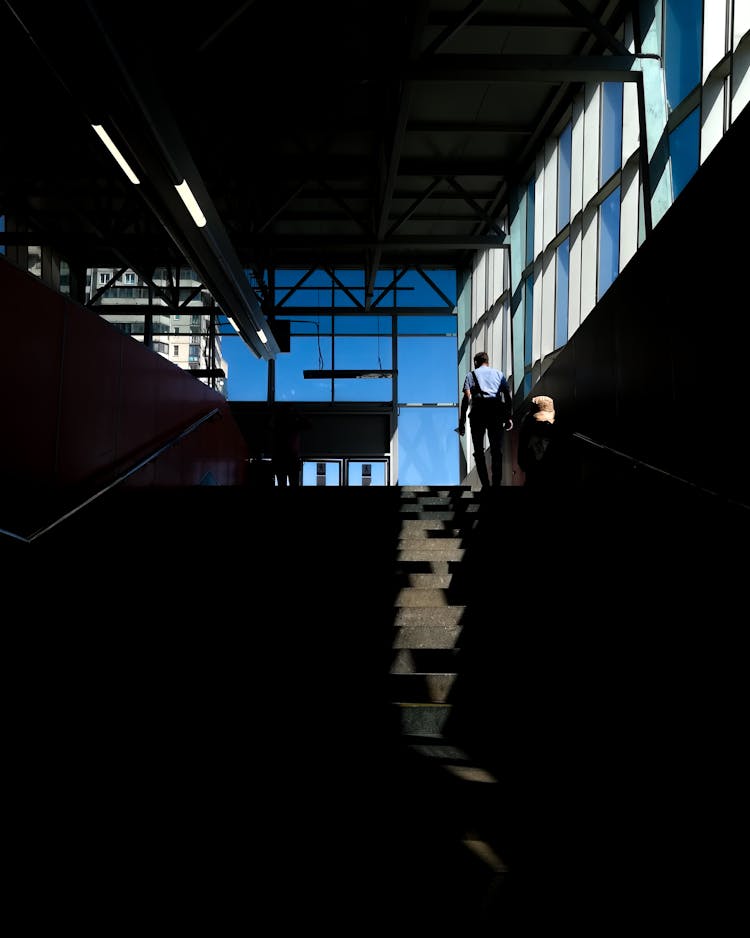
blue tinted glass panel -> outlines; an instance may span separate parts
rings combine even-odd
[[[342,307],[360,306],[364,309],[365,295],[364,290],[365,286],[364,271],[360,269],[339,269],[334,271],[337,280],[335,296],[335,306]]]
[[[620,190],[618,186],[600,207],[599,248],[599,274],[597,298],[600,299],[618,275],[619,260]]]
[[[391,378],[335,378],[334,383],[334,400],[338,402],[390,402],[393,398],[393,383]]]
[[[344,290],[337,286],[334,296],[334,306],[337,308],[343,308],[364,309],[365,297],[364,290],[360,290],[348,288]]]
[[[276,319],[290,322],[290,335],[307,335],[330,334],[332,326],[332,317],[323,315],[307,316],[307,314],[290,315],[277,315]]]
[[[602,184],[621,168],[623,103],[622,83],[605,82],[602,86],[601,157],[601,169],[600,180]]]
[[[365,282],[364,270],[357,268],[343,268],[334,270],[336,278],[342,285],[352,288],[364,288]]]
[[[387,485],[387,464],[383,462],[363,460],[350,460],[347,465],[348,474],[347,483],[350,487],[377,486],[382,486]]]
[[[288,289],[301,281],[307,272],[305,268],[300,269],[278,269],[275,274],[275,286],[278,288],[284,288]]]
[[[317,486],[319,483],[318,468],[322,467],[323,471],[324,486],[330,486],[337,487],[341,485],[342,464],[340,460],[334,460],[325,462],[309,461],[303,461],[303,467],[302,482],[303,486]]]
[[[452,304],[455,304],[457,300],[457,278],[455,269],[426,269],[424,272],[435,285],[443,296]]]
[[[305,337],[291,337],[291,352],[278,355],[275,361],[276,371],[276,400],[327,401],[332,399],[332,379],[304,379],[304,370],[332,369],[331,340],[328,336],[319,339]]]
[[[222,354],[227,364],[226,371],[227,380],[226,387],[226,395],[229,400],[240,401],[266,401],[268,397],[268,361],[261,359],[257,359],[240,336],[227,325],[223,326],[219,322],[219,328],[222,334],[221,345]]]
[[[555,348],[559,348],[567,342],[568,336],[568,311],[569,289],[569,240],[565,240],[557,249],[557,273],[556,296],[555,325]]]
[[[416,271],[409,270],[400,277],[395,287],[397,305],[400,307],[431,306],[435,305],[436,297],[435,291],[426,284]]]
[[[458,407],[444,408],[400,408],[398,420],[398,485],[458,485],[460,436],[454,431],[458,421]],[[455,374],[455,352],[453,366]]]
[[[335,321],[335,335],[354,334],[371,334],[385,336],[391,336],[392,316],[377,316],[360,315],[356,316],[336,316]]]
[[[394,281],[396,279],[397,273],[391,269],[379,269],[376,274],[372,300],[372,305],[377,306],[378,310],[388,309],[394,306],[396,293],[394,288]],[[398,280],[395,284],[398,287]]]
[[[5,216],[0,214],[0,232],[5,232]],[[6,248],[4,244],[0,244],[0,254],[6,254]]]
[[[669,145],[672,175],[673,198],[676,198],[698,169],[699,163],[699,139],[700,133],[699,110],[697,107],[669,136]]]
[[[532,366],[532,356],[533,352],[532,339],[533,305],[533,297],[534,289],[532,275],[525,280],[524,309],[524,364],[525,368]]]
[[[535,180],[531,180],[527,187],[526,196],[526,251],[525,264],[529,264],[534,259],[535,197]]]
[[[334,346],[336,369],[386,369],[392,367],[392,341],[390,336],[359,336],[355,337],[337,337]]]
[[[334,347],[336,369],[366,369],[377,370],[390,369],[392,365],[392,345],[390,336],[381,339],[369,337],[340,337],[336,339]],[[334,384],[334,400],[339,401],[391,401],[393,397],[392,378],[336,378]]]
[[[402,403],[456,403],[458,391],[456,373],[456,364],[458,356],[456,337],[434,337],[426,336],[416,338],[404,337],[398,338],[398,401]]]
[[[427,315],[423,316],[398,316],[398,334],[424,334],[457,335],[457,320],[455,316]]]
[[[701,81],[702,0],[666,0],[665,29],[665,67],[667,98],[670,109],[674,110],[681,102]]]
[[[559,231],[569,223],[570,219],[571,195],[571,164],[572,142],[572,126],[568,125],[560,136],[558,142],[558,217],[557,230]]]
[[[524,340],[524,321],[522,303],[514,313],[512,318],[513,338],[513,379],[514,395],[519,394],[524,372],[524,360],[523,355],[525,343]]]
[[[275,280],[274,301],[277,307],[289,306],[312,307],[329,307],[334,305],[335,291],[331,288],[335,285],[329,274],[324,271],[314,270],[310,272],[306,270],[278,270]]]

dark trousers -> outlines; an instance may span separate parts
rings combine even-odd
[[[300,487],[300,475],[302,463],[301,459],[297,457],[278,457],[273,460],[273,469],[278,487]]]
[[[490,451],[491,465],[492,487],[499,487],[502,482],[503,427],[500,421],[496,420],[485,421],[478,413],[469,417],[471,435],[474,455],[478,475],[483,488],[491,486],[484,449],[485,434],[487,437]]]

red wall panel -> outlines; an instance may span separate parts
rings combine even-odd
[[[122,342],[125,337],[94,313],[67,302],[64,353],[60,394],[60,444],[58,464],[58,481],[60,485],[76,484],[114,464],[117,456],[117,429]]]
[[[31,276],[3,262],[0,266],[0,314],[2,318],[3,354],[2,381],[3,385],[2,428],[0,435],[0,472],[7,481],[46,479],[55,474],[58,424],[58,400],[61,372],[64,325],[64,298],[55,294],[45,297],[43,303],[28,295]]]
[[[6,502],[13,497],[18,504],[18,491],[33,494],[65,493],[71,486],[81,487],[107,484],[216,407],[223,416],[209,421],[154,462],[129,478],[126,485],[199,485],[208,475],[215,484],[236,485],[244,483],[248,453],[245,441],[224,397],[84,308],[40,283],[36,278],[0,257],[0,309],[6,353],[3,371],[3,431],[0,435],[0,477]]]

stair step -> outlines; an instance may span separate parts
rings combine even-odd
[[[409,608],[399,607],[395,610],[394,625],[398,628],[404,628],[416,626],[429,627],[440,630],[445,628],[458,629],[466,608],[461,605],[452,605],[432,608]]]
[[[464,536],[464,532],[457,528],[451,528],[443,527],[440,529],[425,530],[415,529],[408,529],[403,527],[399,533],[399,542],[402,543],[406,542],[405,546],[410,546],[422,543],[431,544],[454,540],[460,542]],[[442,525],[444,522],[438,522]]]
[[[410,736],[405,737],[410,749],[422,756],[445,765],[471,766],[473,762],[466,752],[448,741],[442,736],[438,734],[434,735],[427,734]]]
[[[424,649],[407,648],[395,649],[390,670],[390,674],[443,673],[454,673],[458,655],[458,650],[452,648]]]
[[[447,590],[443,589],[434,589],[423,587],[408,587],[399,591],[394,601],[394,606],[402,608],[432,608],[451,605]]]
[[[406,573],[396,574],[396,586],[402,590],[407,588],[433,590],[444,590],[449,588],[453,579],[453,575],[449,573],[440,574],[438,573]]]
[[[461,515],[472,515],[479,510],[479,505],[472,504],[467,506],[464,512],[458,513],[446,507],[440,507],[430,508],[418,505],[412,506],[401,506],[399,510],[399,515],[406,520],[437,520],[454,522],[454,524]]]
[[[396,562],[396,578],[421,574],[428,574],[442,576],[448,576],[461,569],[461,560],[453,560],[439,559],[432,555],[422,560],[418,560],[402,558]]]
[[[449,522],[453,519],[444,520],[432,518],[410,519],[407,518],[401,522],[401,531],[402,535],[412,532],[424,532],[433,531],[442,532],[452,530]]]
[[[447,699],[456,677],[453,673],[412,673],[408,674],[390,674],[390,699],[397,703],[409,703],[440,704],[447,703]]]
[[[438,734],[442,732],[452,708],[446,704],[427,704],[397,703],[402,733],[411,734]]]
[[[450,627],[436,627],[428,625],[415,625],[398,628],[392,645],[393,649],[430,649],[459,648],[458,642],[461,630],[460,626]]]
[[[461,548],[429,547],[422,546],[418,547],[407,547],[399,549],[395,560],[403,562],[435,561],[452,562],[459,562],[464,558],[465,548]]]
[[[440,537],[399,537],[397,546],[401,550],[428,550],[432,551],[449,550],[460,550],[463,546],[463,541],[462,537],[448,536]]]

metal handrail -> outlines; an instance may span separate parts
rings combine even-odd
[[[27,537],[0,527],[0,533],[16,540],[26,543],[31,543],[118,485],[178,443],[204,423],[221,412],[218,407],[213,409],[205,415],[192,423],[152,453],[140,460],[110,483],[103,487],[49,524],[39,529]]]
[[[707,495],[717,498],[750,511],[750,506],[743,502],[728,497],[668,471],[660,468],[631,455],[618,450],[594,440],[579,432],[572,432],[571,436],[581,440],[587,444],[613,455],[626,460],[640,468],[653,472]]]

